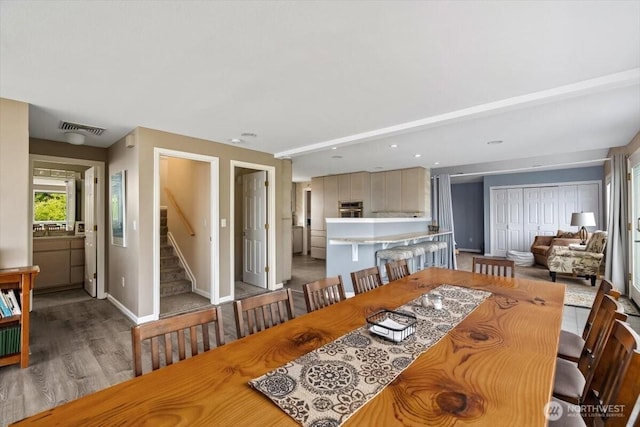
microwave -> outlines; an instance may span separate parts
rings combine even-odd
[[[363,201],[357,202],[339,202],[338,210],[340,218],[361,218],[363,215]]]

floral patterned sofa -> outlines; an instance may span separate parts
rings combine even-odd
[[[556,246],[552,247],[548,259],[549,268],[551,279],[555,282],[557,273],[567,273],[579,276],[584,276],[590,279],[592,286],[595,286],[597,275],[604,256],[608,236],[606,231],[596,231],[591,236],[587,242],[585,250],[576,250],[565,247]]]

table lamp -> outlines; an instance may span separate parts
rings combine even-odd
[[[581,240],[581,245],[585,245],[588,235],[587,226],[596,226],[595,217],[593,212],[582,212],[578,213],[572,213],[570,226],[579,226],[579,236]]]

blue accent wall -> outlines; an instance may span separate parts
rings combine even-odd
[[[452,198],[452,204],[454,223],[454,232],[457,248],[462,249],[467,249],[484,253],[484,206],[483,185],[482,181],[477,183],[452,184],[451,188]]]
[[[504,186],[517,186],[561,183],[568,182],[595,181],[601,181],[604,190],[604,166],[596,166],[592,167],[575,168],[559,170],[508,174],[484,176],[484,242],[487,253],[491,247],[490,218],[490,188]]]

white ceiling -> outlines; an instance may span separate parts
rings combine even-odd
[[[610,147],[626,145],[640,129],[640,1],[503,2],[396,1],[304,2],[289,1],[201,2],[157,1],[4,1],[0,1],[0,96],[30,103],[30,134],[34,137],[64,142],[64,132],[57,127],[62,120],[108,128],[102,136],[87,135],[86,144],[107,147],[139,125],[229,144],[232,138],[241,138],[240,146],[292,158],[295,181],[307,180],[312,176],[364,170],[373,171],[415,166],[438,168],[454,173],[600,164]],[[242,137],[243,132],[256,133],[257,137]],[[487,145],[491,140],[502,140],[503,144]]]

